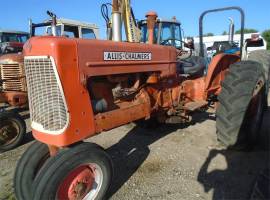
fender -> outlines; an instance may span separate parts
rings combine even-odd
[[[220,93],[221,89],[221,83],[224,79],[226,74],[227,73],[230,66],[232,64],[240,61],[240,56],[235,54],[217,54],[212,60],[210,64],[208,69],[208,73],[205,80],[205,98],[209,97],[209,95],[213,95],[211,94],[217,95]]]

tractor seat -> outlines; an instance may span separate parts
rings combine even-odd
[[[204,71],[206,67],[206,64],[204,58],[197,56],[192,56],[186,59],[180,60],[178,64],[177,65],[177,72],[180,74],[186,74],[193,77],[196,76],[202,76],[204,75]]]

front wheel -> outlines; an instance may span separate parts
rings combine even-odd
[[[4,111],[0,113],[0,152],[2,152],[10,150],[14,148],[19,145],[22,141],[24,136],[26,133],[26,125],[24,120],[18,113],[11,111]]]
[[[57,199],[74,200],[79,200],[83,199],[92,200],[99,200],[104,199],[107,191],[111,183],[113,172],[112,161],[105,151],[100,147],[94,144],[88,143],[82,143],[75,146],[61,150],[57,155],[48,160],[40,171],[34,182],[34,192],[33,199],[42,199],[53,200]]]
[[[20,200],[29,200],[32,198],[32,194],[33,184],[35,178],[43,164],[48,160],[50,156],[48,146],[44,144],[37,141],[32,144],[29,147],[22,156],[18,162],[16,168],[14,178],[14,187],[16,198]]]

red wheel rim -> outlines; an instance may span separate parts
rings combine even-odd
[[[77,200],[94,199],[97,195],[101,187],[103,177],[101,169],[98,165],[94,164],[86,164],[88,165],[83,165],[79,166],[70,172],[61,183],[58,189],[57,194],[57,198],[61,200]]]

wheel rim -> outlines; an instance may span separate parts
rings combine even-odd
[[[101,188],[103,180],[103,174],[101,168],[101,167],[96,164],[92,163],[88,164],[87,164],[79,166],[70,172],[66,177],[61,183],[59,188],[57,194],[58,199],[73,200],[92,200],[96,198]]]
[[[4,120],[0,125],[0,145],[5,146],[10,144],[16,140],[19,135],[20,129],[18,124],[13,120]]]

